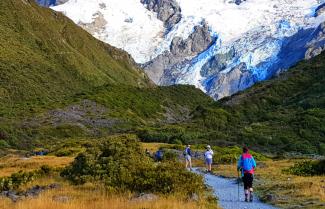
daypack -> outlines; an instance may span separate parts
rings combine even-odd
[[[247,172],[253,172],[254,170],[254,165],[252,157],[250,154],[244,154],[240,157],[242,157],[242,166],[244,173]]]
[[[189,148],[188,147],[184,149],[186,150],[183,151],[183,154],[184,156],[189,155],[189,151],[188,153]]]
[[[186,156],[187,154],[187,149],[186,149],[183,151],[183,155]]]

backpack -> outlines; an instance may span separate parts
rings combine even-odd
[[[244,172],[248,171],[252,171],[254,169],[252,161],[252,156],[249,154],[243,154],[242,157],[242,165]]]
[[[188,148],[186,148],[183,152],[184,157],[185,156],[188,155]]]

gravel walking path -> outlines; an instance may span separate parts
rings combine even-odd
[[[240,185],[239,192],[239,200],[238,197],[238,187],[237,180],[232,178],[224,178],[222,177],[209,174],[205,174],[201,172],[198,168],[194,168],[194,172],[202,175],[204,175],[205,183],[213,189],[214,193],[218,198],[219,205],[224,209],[277,209],[276,207],[263,203],[255,196],[254,195],[254,200],[252,203],[244,201],[244,190],[242,185]]]

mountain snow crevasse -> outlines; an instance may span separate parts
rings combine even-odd
[[[219,99],[245,89],[257,82],[270,78],[279,72],[288,68],[303,59],[312,57],[321,53],[325,47],[325,0],[248,0],[244,1],[234,0],[145,0],[70,0],[51,9],[62,12],[99,39],[114,46],[125,50],[132,55],[136,62],[142,65],[150,77],[159,85],[186,84],[194,85],[214,98]],[[182,16],[171,24],[163,21],[176,16]]]

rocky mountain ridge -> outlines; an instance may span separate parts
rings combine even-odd
[[[324,49],[324,25],[325,19],[324,0],[311,0],[305,1],[285,0],[245,0],[226,1],[198,0],[99,0],[93,1],[71,0],[52,9],[62,12],[97,38],[112,45],[125,50],[143,67],[151,79],[158,85],[189,84],[194,85],[215,99],[220,99],[245,89],[256,83],[270,78],[295,64],[302,59],[309,59],[321,53]]]

